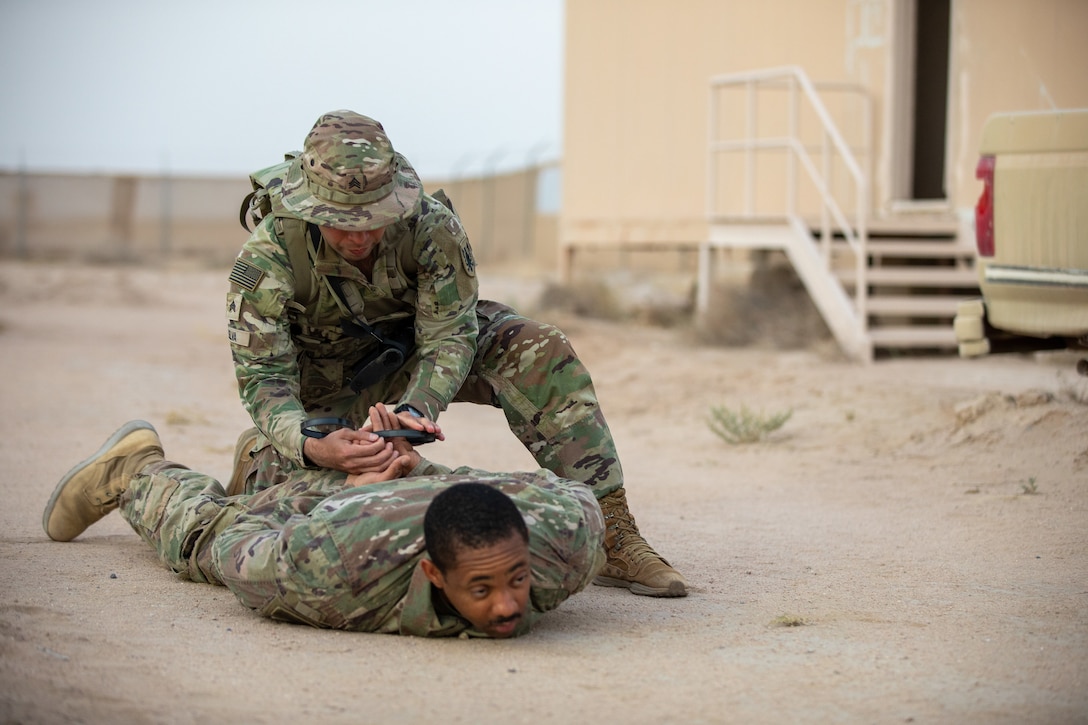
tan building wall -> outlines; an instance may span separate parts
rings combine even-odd
[[[1088,3],[1083,0],[950,0],[948,7],[947,109],[944,119],[943,201],[920,204],[911,198],[911,146],[915,29],[921,0],[695,0],[667,4],[653,0],[573,0],[566,5],[566,71],[564,187],[560,235],[565,242],[639,240],[698,241],[706,236],[709,81],[713,76],[796,64],[815,82],[856,83],[869,95],[873,111],[872,148],[864,141],[856,103],[823,93],[830,111],[872,175],[870,214],[885,218],[919,207],[952,217],[973,205],[980,188],[974,178],[978,137],[985,119],[992,111],[1088,106]],[[785,122],[783,102],[760,96],[758,124],[763,135],[779,134]],[[760,175],[761,203],[782,186],[782,170],[763,170]],[[743,123],[734,109],[722,112],[723,123]]]
[[[974,205],[982,184],[974,178],[978,147],[984,122],[991,113],[1002,111],[1024,111],[1088,107],[1088,3],[1084,0],[954,0],[952,4],[952,52],[950,86],[949,158],[948,179],[958,204]]]

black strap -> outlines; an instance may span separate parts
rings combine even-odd
[[[256,191],[252,191],[244,197],[240,208],[239,219],[241,226],[248,232],[252,232],[247,223],[247,218],[251,211],[251,204],[257,192]]]
[[[337,428],[355,428],[354,424],[350,421],[342,418],[333,417],[309,418],[303,422],[301,431],[304,436],[315,438],[322,438],[332,431],[324,431],[318,429],[322,427],[333,426]]]
[[[332,417],[311,418],[304,421],[302,425],[302,434],[308,437],[321,439],[333,431],[318,430],[323,427],[334,426],[338,428],[355,428],[351,421],[342,418]],[[386,429],[388,430],[372,431],[375,435],[384,438],[402,437],[414,445],[420,445],[436,441],[436,436],[432,433],[411,429]]]

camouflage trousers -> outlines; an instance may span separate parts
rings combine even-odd
[[[612,436],[599,405],[589,372],[578,357],[565,334],[556,327],[527,318],[501,303],[481,301],[477,307],[480,329],[473,366],[453,402],[469,402],[502,408],[510,429],[540,465],[561,477],[581,482],[591,487],[598,500],[623,486],[623,474]],[[308,411],[316,417],[336,416],[361,424],[366,418],[369,407],[377,402],[396,402],[406,390],[415,359],[384,381],[357,394],[346,386],[333,401],[323,400],[321,407]],[[296,478],[298,470],[292,460],[276,451],[266,438],[260,437],[246,473],[246,492],[252,492]]]
[[[256,495],[228,497],[218,480],[168,461],[150,466],[133,478],[118,507],[123,518],[157,553],[161,561],[172,571],[192,581],[226,586],[248,607],[272,618],[324,627],[343,626],[334,614],[327,617],[316,614],[326,588],[321,580],[325,574],[318,564],[308,567],[311,557],[304,555],[299,563],[292,560],[297,551],[286,551],[280,535],[289,521],[300,535],[296,541],[319,541],[319,532],[310,530],[306,517],[319,503],[329,500],[329,491],[337,491],[334,481],[323,481],[321,472],[308,471],[316,486],[278,486]]]

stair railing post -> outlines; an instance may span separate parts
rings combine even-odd
[[[824,127],[821,137],[821,173],[823,177],[823,186],[824,192],[821,197],[821,231],[820,235],[821,247],[821,253],[828,269],[831,265],[831,238],[832,240],[829,209],[831,189],[830,177],[831,173],[831,168],[829,134]]]
[[[745,151],[746,170],[745,177],[745,212],[748,217],[754,216],[755,173],[754,152],[757,117],[757,99],[754,79],[749,79],[746,84],[747,102],[747,109]]]
[[[797,159],[794,144],[800,145],[799,133],[798,104],[798,87],[795,74],[791,73],[788,78],[789,120],[789,146],[787,156],[786,180],[787,192],[787,213],[791,218],[797,213],[798,203],[798,184],[796,170]]]
[[[867,220],[868,186],[866,180],[862,179],[857,182],[856,207],[856,228],[855,232],[857,239],[856,249],[857,253],[856,270],[856,306],[863,335],[867,332],[868,325],[867,306],[867,277],[868,263],[867,240]]]
[[[707,172],[706,213],[712,224],[716,214],[717,184],[718,153],[716,149],[718,121],[717,116],[718,94],[719,90],[712,81],[708,114],[707,146],[708,150]]]

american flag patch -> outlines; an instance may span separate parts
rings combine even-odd
[[[256,289],[264,275],[264,271],[242,259],[238,258],[235,262],[229,277],[230,282],[236,284],[240,287],[249,291],[252,291]]]

